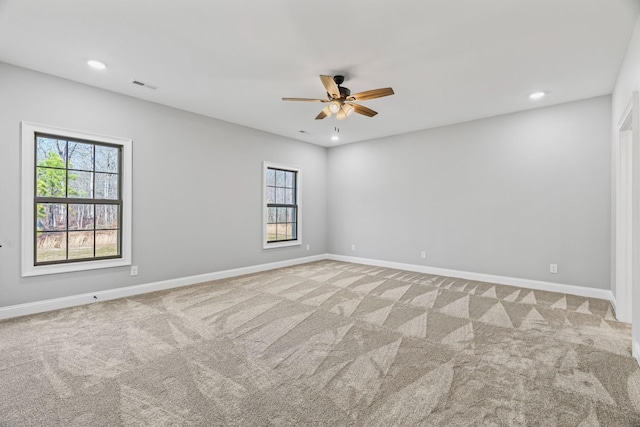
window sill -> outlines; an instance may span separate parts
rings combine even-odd
[[[23,266],[22,277],[27,277],[63,273],[84,271],[107,268],[130,266],[132,261],[124,259],[110,259],[108,260],[101,260],[64,264],[58,264],[35,266]]]
[[[299,240],[295,240],[291,241],[284,241],[280,242],[264,243],[263,245],[263,249],[268,249],[285,247],[296,246],[301,246],[301,241]]]

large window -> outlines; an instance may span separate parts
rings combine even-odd
[[[35,133],[36,158],[34,207],[35,211],[35,265],[92,260],[102,258],[121,257],[121,219],[122,199],[120,187],[122,147],[66,138],[56,135]]]
[[[23,276],[118,266],[130,264],[130,159],[131,140],[107,137],[27,123],[22,124],[23,163]]]
[[[298,245],[301,243],[300,234],[300,211],[299,202],[300,170],[296,168],[264,162],[264,248]]]

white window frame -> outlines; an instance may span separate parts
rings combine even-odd
[[[301,169],[297,167],[265,161],[263,161],[263,170],[262,191],[263,195],[262,199],[263,213],[263,231],[262,235],[263,249],[268,249],[295,246],[300,246],[302,243],[302,212],[301,189]],[[273,168],[296,172],[296,196],[297,212],[296,235],[296,239],[287,241],[267,243],[267,220],[268,216],[267,201],[267,171],[269,168]]]
[[[132,139],[109,136],[22,121],[21,126],[21,194],[22,198],[21,227],[22,249],[21,253],[22,277],[74,272],[131,265],[132,195]],[[34,261],[34,230],[35,222],[33,205],[35,196],[35,133],[42,133],[56,135],[63,137],[117,145],[122,147],[121,183],[122,201],[122,223],[121,258],[73,262],[61,264],[41,265],[36,266]]]

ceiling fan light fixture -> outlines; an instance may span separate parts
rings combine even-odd
[[[346,116],[350,116],[355,110],[355,109],[352,105],[348,104],[346,104],[342,107]]]
[[[333,100],[329,105],[329,111],[330,109],[331,113],[336,114],[340,111],[341,107],[341,105],[339,101]]]

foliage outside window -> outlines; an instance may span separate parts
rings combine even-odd
[[[23,184],[23,220],[22,231],[23,239],[22,258],[23,276],[46,274],[129,265],[131,253],[131,140],[103,136],[22,122]]]
[[[265,233],[264,248],[300,245],[300,222],[299,199],[299,169],[265,162],[264,169],[264,175]]]

